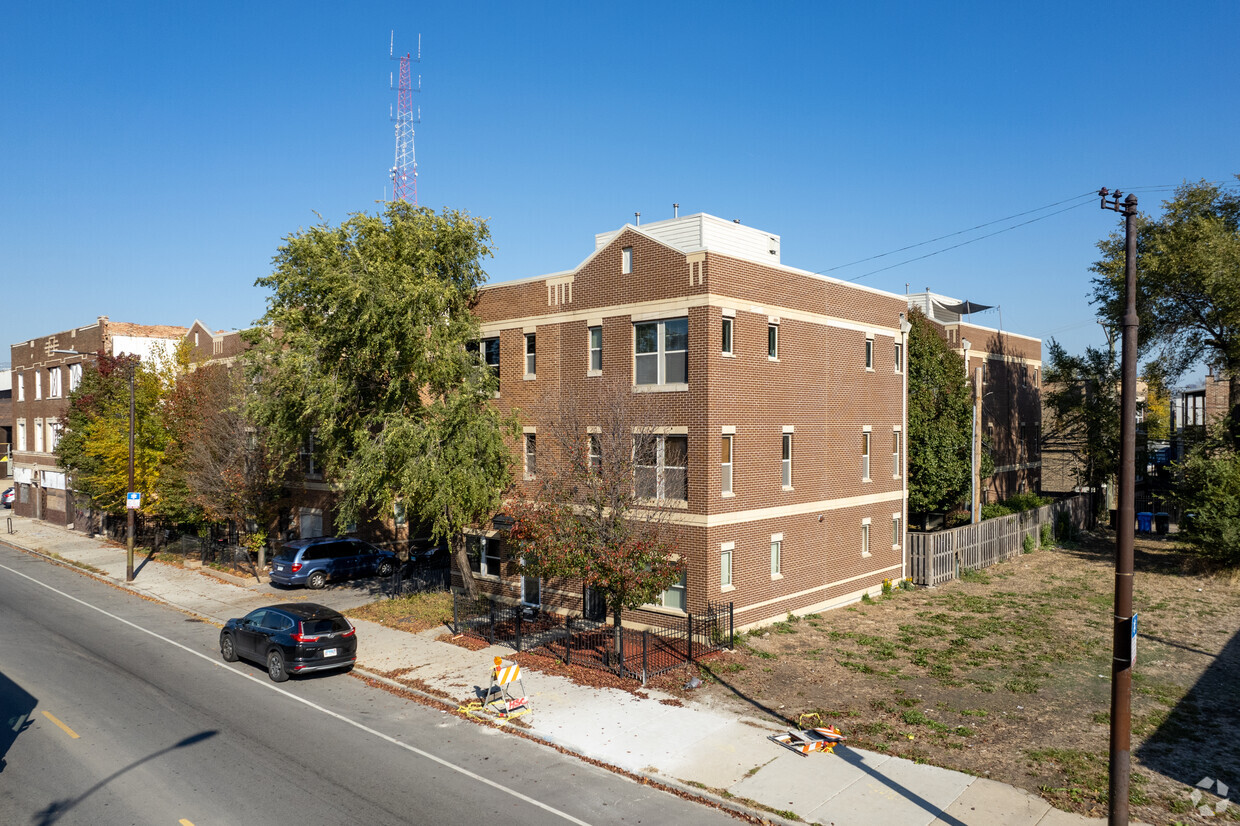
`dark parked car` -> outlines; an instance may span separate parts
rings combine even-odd
[[[397,555],[354,538],[321,537],[295,540],[284,545],[272,560],[269,581],[282,585],[304,585],[312,589],[322,589],[329,580],[376,575],[385,577],[391,575],[399,564]]]
[[[259,608],[242,618],[229,619],[220,633],[220,648],[222,657],[227,663],[243,659],[266,665],[269,676],[275,682],[285,682],[290,675],[330,669],[351,668],[356,660],[356,631],[344,616],[332,609],[313,603],[290,603]]]
[[[11,508],[15,499],[15,489],[11,487],[3,492],[2,498],[3,506],[7,508]]]

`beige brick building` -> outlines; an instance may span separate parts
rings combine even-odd
[[[904,573],[904,526],[906,521],[903,297],[781,265],[778,237],[740,224],[700,214],[599,234],[592,254],[572,270],[482,288],[476,311],[482,321],[483,352],[500,374],[499,406],[520,411],[524,451],[536,462],[539,426],[566,399],[593,399],[618,379],[630,393],[650,393],[661,434],[657,478],[664,480],[686,579],[635,620],[658,624],[659,615],[702,611],[707,603],[733,602],[737,627],[850,602]],[[490,531],[480,572],[484,590],[572,612],[584,608],[582,591],[562,583],[521,582],[503,549],[502,535]]]

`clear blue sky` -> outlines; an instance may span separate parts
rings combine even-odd
[[[256,288],[282,238],[303,226],[378,208],[394,153],[388,33],[395,28],[397,52],[414,50],[422,33],[422,119],[416,139],[422,205],[461,209],[490,220],[496,255],[485,264],[493,282],[572,268],[592,250],[594,233],[618,228],[640,210],[645,221],[704,211],[781,235],[784,264],[819,271],[1091,192],[1102,186],[1138,191],[1143,209],[1157,211],[1167,192],[1145,189],[1190,180],[1230,180],[1239,170],[1240,4],[1230,1],[1192,3],[645,3],[10,3],[0,33],[0,207],[3,362],[10,343],[91,322],[99,314],[126,321],[241,328],[263,315],[266,293]],[[1104,341],[1086,297],[1096,242],[1117,226],[1118,218],[1085,197],[1064,213],[860,281],[896,292],[925,289],[1002,307],[1003,328],[1060,341],[1072,351]],[[984,233],[980,231],[830,273],[847,279]],[[1055,211],[1047,210],[985,229],[989,232]],[[994,312],[973,319],[997,327]]]

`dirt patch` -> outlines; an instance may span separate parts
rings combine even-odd
[[[739,639],[735,650],[699,666],[704,685],[693,698],[783,724],[818,719],[839,726],[851,744],[988,777],[1036,792],[1059,808],[1100,816],[1106,813],[1109,730],[1114,538],[1098,534],[1067,548],[1039,550],[935,589],[901,591],[824,614],[795,617]],[[1196,821],[1191,788],[1203,777],[1217,778],[1240,790],[1240,715],[1237,700],[1240,673],[1240,584],[1235,577],[1201,573],[1171,540],[1142,538],[1138,539],[1134,605],[1140,616],[1137,666],[1133,671],[1132,816],[1156,825]],[[1240,821],[1240,808],[1230,806],[1223,817]],[[1218,800],[1207,792],[1198,805]]]

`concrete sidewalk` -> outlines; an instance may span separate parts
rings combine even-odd
[[[519,718],[528,734],[584,756],[777,822],[797,817],[805,821],[842,826],[928,826],[1063,826],[1106,822],[1056,810],[1037,796],[999,782],[846,746],[837,747],[834,755],[814,754],[804,758],[765,739],[779,730],[767,722],[682,701],[652,689],[640,698],[627,691],[583,687],[561,677],[526,670],[525,683],[532,712]],[[118,585],[218,623],[269,603],[313,599],[343,611],[374,598],[374,589],[363,582],[332,587],[324,591],[278,590],[264,583],[233,584],[193,570],[151,561],[137,569],[134,583],[125,584],[125,548],[37,521],[13,516],[13,534],[0,532],[0,542],[88,565]],[[359,621],[358,673],[395,685],[462,700],[488,688],[493,658],[511,656],[512,650],[497,646],[474,651],[438,641],[443,629],[413,634]]]

